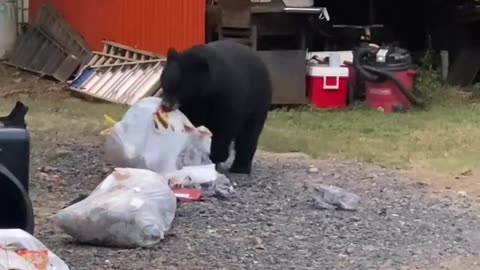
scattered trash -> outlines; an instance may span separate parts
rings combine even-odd
[[[69,267],[57,256],[53,253],[37,239],[25,231],[18,229],[0,229],[0,242],[2,245],[0,249],[0,269],[11,270],[9,269],[22,270],[69,270]]]
[[[79,242],[98,245],[129,248],[144,247],[150,247],[158,243],[164,238],[166,231],[170,229],[171,224],[174,218],[177,205],[175,195],[168,185],[167,180],[160,175],[149,170],[126,168],[116,168],[87,198],[60,211],[56,214],[55,218],[59,227]]]
[[[314,200],[314,206],[319,209],[324,209],[331,210],[336,209],[347,210],[351,210],[353,211],[357,209],[360,199],[361,198],[357,195],[340,188],[333,186],[327,186],[322,185],[314,188],[315,194],[312,196]]]
[[[460,174],[463,176],[473,176],[473,171],[470,169],[464,171]]]
[[[211,138],[211,134],[209,130],[203,127],[195,128],[182,112],[176,111],[168,113],[168,127],[167,129],[162,126],[155,126],[155,117],[161,102],[161,98],[155,97],[148,97],[141,100],[134,105],[127,111],[122,120],[115,124],[106,136],[105,149],[106,160],[115,166],[120,167],[124,167],[146,169],[162,174],[176,171],[186,166],[194,166],[199,165],[212,164],[209,157]]]
[[[109,41],[104,41],[104,47],[103,52],[94,52],[94,55],[90,62],[83,66],[79,75],[71,82],[70,89],[75,92],[80,94],[115,103],[133,105],[139,100],[145,97],[154,95],[159,89],[159,78],[162,72],[166,60],[161,56]]]
[[[6,63],[12,66],[35,73],[41,76],[47,75],[61,82],[70,82],[70,89],[78,94],[115,103],[132,105],[142,98],[156,95],[160,91],[159,78],[162,73],[166,60],[163,56],[110,41],[103,41],[104,47],[103,52],[92,52],[78,33],[73,30],[59,13],[49,4],[43,4],[35,23],[29,25],[25,34],[19,37],[15,48],[8,56]]]
[[[255,245],[255,249],[264,250],[265,250],[265,246],[262,239],[258,237],[254,236],[253,238],[254,238]]]
[[[457,180],[465,179],[470,177],[474,175],[474,174],[473,170],[469,169],[468,169],[466,170],[465,170],[460,173],[454,177]]]
[[[30,262],[16,252],[15,251],[6,249],[0,248],[0,269],[10,270],[11,269],[18,270],[16,269],[25,270],[37,270],[37,268]],[[40,269],[44,269],[46,268],[42,268]]]
[[[204,195],[207,196],[214,196],[218,198],[228,198],[233,194],[234,190],[233,185],[229,179],[224,175],[223,174],[219,174],[218,176],[211,184],[202,186]]]
[[[214,196],[220,198],[227,198],[234,193],[234,189],[232,183],[226,176],[217,172],[214,164],[207,164],[209,165],[191,166],[187,166],[179,170],[169,173],[165,175],[168,180],[171,187],[178,187],[185,188],[183,187],[193,188],[201,190],[203,196],[211,197]]]
[[[185,166],[181,169],[166,174],[165,176],[168,180],[171,187],[177,187],[175,186],[186,187],[198,187],[199,185],[211,183],[215,181],[219,174],[215,169],[215,164],[207,164],[209,165],[191,166]]]
[[[101,135],[106,135],[110,132],[113,127],[118,121],[115,120],[111,117],[105,114],[104,115],[104,119],[107,126],[108,126],[107,129],[101,131],[100,134]]]
[[[202,194],[201,190],[200,190],[193,188],[174,188],[172,189],[176,197],[177,198],[181,200],[194,201],[199,201],[201,198]]]
[[[316,167],[312,165],[310,165],[308,171],[308,173],[315,174],[313,173],[318,173],[319,171],[320,170]]]

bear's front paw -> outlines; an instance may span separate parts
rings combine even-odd
[[[219,163],[215,164],[215,169],[218,173],[223,174],[225,174],[227,170],[226,169],[222,164],[223,163]]]

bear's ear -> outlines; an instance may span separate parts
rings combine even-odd
[[[178,52],[173,48],[170,48],[167,53],[167,61],[175,60],[178,56]]]

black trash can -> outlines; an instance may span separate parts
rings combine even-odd
[[[32,204],[28,194],[29,188],[30,145],[30,137],[24,121],[24,118],[28,108],[21,103],[18,102],[11,114],[5,117],[0,117],[0,220],[0,229],[14,228],[18,228],[33,234],[34,228],[34,216]]]

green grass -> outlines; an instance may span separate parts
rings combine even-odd
[[[260,149],[275,152],[302,152],[317,158],[333,158],[354,160],[379,164],[405,167],[418,166],[444,172],[460,171],[480,166],[479,150],[480,146],[480,106],[451,89],[443,87],[437,83],[436,77],[424,76],[419,84],[423,94],[429,101],[431,105],[427,111],[413,111],[408,113],[384,115],[383,113],[362,108],[346,111],[319,111],[308,108],[297,110],[279,110],[271,112],[260,142]],[[61,101],[50,101],[43,99],[24,99],[31,109],[27,117],[32,131],[33,145],[37,134],[46,134],[53,139],[89,140],[98,136],[99,132],[105,128],[103,117],[105,113],[119,120],[127,107],[108,104],[92,103],[73,98],[69,98]],[[0,102],[0,112],[6,113],[11,109],[15,100],[3,98]]]
[[[266,150],[277,152],[303,152],[314,157],[351,159],[366,162],[371,162],[386,165],[407,166],[416,164],[430,167],[440,170],[457,170],[462,168],[480,165],[480,161],[478,152],[480,148],[480,124],[479,109],[464,107],[458,107],[453,106],[434,106],[429,112],[416,112],[401,114],[384,115],[380,112],[364,110],[359,110],[344,112],[321,112],[309,110],[300,111],[276,111],[271,114],[261,140],[261,147]]]
[[[66,140],[91,139],[98,136],[99,132],[107,127],[104,120],[104,114],[107,114],[117,120],[120,119],[128,107],[103,103],[93,103],[75,98],[69,98],[55,101],[42,98],[19,98],[30,108],[27,117],[27,123],[34,139],[36,134],[48,135],[53,139]],[[17,99],[10,99],[0,99],[0,112],[5,115],[12,109]]]
[[[418,110],[407,113],[384,115],[383,113],[363,108],[343,112],[337,111],[320,111],[308,108],[294,111],[278,110],[269,115],[268,123],[261,139],[261,147],[266,150],[276,152],[303,152],[317,158],[331,158],[348,159],[385,165],[405,167],[418,166],[444,172],[457,171],[480,166],[479,152],[480,146],[480,107],[463,95],[452,89],[440,86],[436,77],[424,76],[424,81],[419,81],[419,87],[423,95],[429,102],[429,108],[423,112]]]

